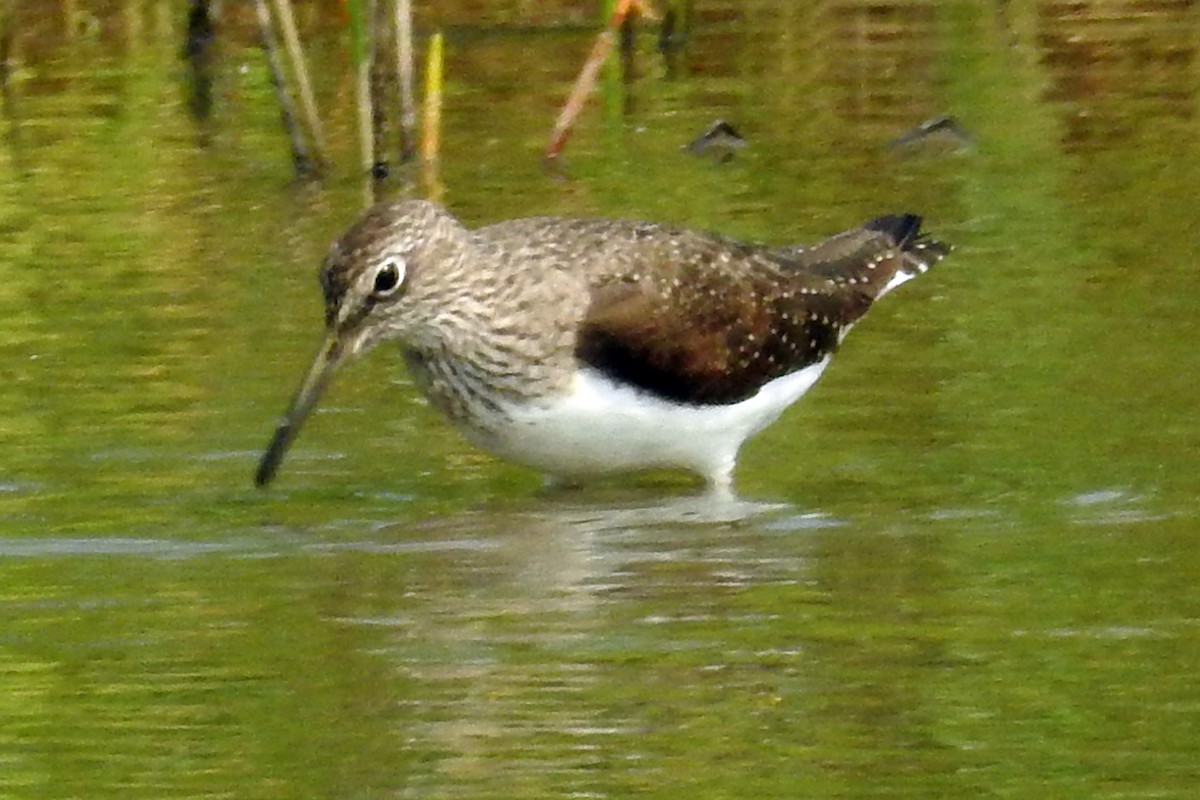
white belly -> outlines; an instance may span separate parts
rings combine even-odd
[[[752,397],[734,404],[699,407],[679,404],[618,384],[596,371],[584,368],[576,378],[570,393],[552,402],[508,410],[511,421],[484,438],[474,437],[480,445],[507,459],[565,477],[660,467],[684,468],[699,473],[715,486],[728,486],[739,447],[749,437],[765,428],[815,383],[829,362],[828,358],[769,383]]]

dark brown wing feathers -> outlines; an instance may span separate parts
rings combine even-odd
[[[816,362],[835,350],[843,330],[860,318],[899,269],[922,271],[946,251],[942,245],[920,238],[918,217],[906,215],[880,218],[809,248],[774,249],[750,248],[713,237],[682,249],[677,242],[663,248],[647,247],[640,272],[636,264],[619,274],[607,274],[593,284],[591,301],[575,350],[580,361],[613,377],[675,402],[694,404],[731,404],[749,398],[768,382]]]

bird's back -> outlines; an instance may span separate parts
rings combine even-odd
[[[672,401],[694,405],[736,403],[751,397],[770,381],[815,363],[834,351],[843,336],[879,296],[926,269],[945,254],[946,247],[919,234],[920,219],[912,214],[882,217],[808,247],[772,248],[687,229],[627,220],[534,218],[507,222],[478,230],[477,237],[502,261],[545,272],[538,280],[563,282],[575,302],[565,302],[556,312],[575,317],[568,322],[577,328],[573,349],[576,360],[617,380]]]

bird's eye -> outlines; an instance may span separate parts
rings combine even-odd
[[[393,293],[402,284],[403,271],[400,263],[395,260],[388,260],[380,266],[375,276],[373,286],[373,294],[377,297],[386,297]]]

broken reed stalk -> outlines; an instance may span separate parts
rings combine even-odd
[[[406,161],[412,156],[414,150],[416,119],[413,84],[413,64],[412,13],[411,0],[395,0],[394,9],[394,20],[397,69],[400,97],[400,136],[401,160]]]
[[[256,9],[261,38],[280,108],[282,122],[291,144],[294,169],[300,177],[316,174],[315,166],[297,124],[294,106],[291,96],[287,89],[285,76],[274,39],[270,11],[265,0],[256,0]]]
[[[437,165],[440,143],[440,130],[443,82],[443,35],[439,32],[432,35],[428,45],[425,75],[426,79],[420,152],[427,193],[432,200],[440,199],[442,189],[438,176]]]
[[[321,124],[309,78],[301,43],[298,35],[292,8],[291,0],[274,0],[275,14],[278,19],[286,50],[289,56],[298,87],[300,97],[317,162],[323,164],[325,160],[326,148]]]
[[[559,157],[573,128],[574,124],[595,84],[599,71],[612,48],[616,38],[613,31],[606,29],[600,33],[557,119],[544,155],[545,159],[552,162]]]
[[[644,0],[617,0],[606,28],[598,34],[596,41],[557,119],[544,155],[546,162],[553,163],[559,157],[572,131],[574,124],[595,84],[600,70],[615,42],[617,31],[631,14],[640,14],[650,19],[657,19],[657,15]]]

